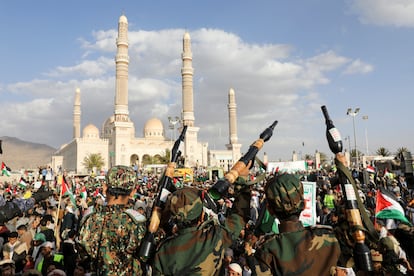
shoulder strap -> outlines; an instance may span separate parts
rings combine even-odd
[[[144,216],[137,211],[133,209],[129,208],[129,209],[124,210],[124,214],[125,212],[135,223],[139,223],[147,221],[146,220],[145,216]]]
[[[93,206],[89,206],[91,207],[88,207],[88,209],[86,209],[83,215],[81,220],[80,225],[84,225],[83,224],[89,216],[91,216],[95,211]]]
[[[319,230],[317,229],[328,230],[333,231],[333,227],[329,225],[325,225],[317,224],[315,225],[304,227],[307,228],[314,230],[313,229]]]

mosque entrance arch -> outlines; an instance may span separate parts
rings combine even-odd
[[[137,169],[139,166],[139,156],[136,154],[132,154],[130,157],[130,165],[135,168]]]

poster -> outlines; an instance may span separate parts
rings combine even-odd
[[[301,213],[299,218],[302,222],[304,226],[311,226],[315,225],[317,220],[316,211],[316,182],[301,182],[303,183],[304,193],[305,207],[303,211]]]

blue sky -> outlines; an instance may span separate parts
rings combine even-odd
[[[193,55],[195,124],[200,127],[199,140],[209,143],[210,149],[223,149],[228,140],[227,93],[233,87],[236,94],[238,121],[238,134],[243,153],[263,130],[275,120],[279,121],[272,138],[263,149],[271,160],[289,160],[294,150],[302,154],[313,154],[316,150],[329,154],[325,136],[325,127],[320,106],[326,105],[343,138],[350,137],[344,143],[347,149],[354,146],[352,117],[346,115],[346,109],[360,107],[360,112],[355,118],[357,148],[362,152],[372,154],[381,146],[394,152],[402,146],[414,151],[411,114],[413,99],[411,91],[414,86],[414,0],[352,0],[338,1],[322,0],[288,1],[29,1],[0,1],[0,32],[2,36],[0,47],[0,108],[2,112],[0,136],[10,136],[55,147],[70,142],[72,135],[73,98],[77,87],[81,90],[82,112],[82,128],[92,123],[99,128],[113,112],[115,63],[117,26],[120,15],[125,14],[129,24],[129,83],[130,115],[135,124],[137,138],[141,137],[145,122],[154,116],[162,120],[168,137],[173,136],[168,127],[168,116],[179,116],[181,105],[181,64],[182,40],[185,30],[191,34]]]

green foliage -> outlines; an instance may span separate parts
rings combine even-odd
[[[360,151],[358,149],[357,151],[354,149],[353,148],[350,152],[350,157],[356,158],[357,156],[356,154],[358,153],[358,157],[360,157],[364,154]]]
[[[404,147],[399,147],[401,148],[398,148],[396,152],[396,156],[399,156],[403,154],[404,153],[405,153],[409,152],[408,148]]]
[[[391,155],[391,152],[387,149],[385,147],[381,147],[376,150],[376,154],[381,156],[386,157]]]
[[[324,153],[320,152],[320,160],[321,164],[325,163],[328,159],[328,156]]]
[[[89,170],[91,170],[95,167],[99,170],[103,167],[104,163],[104,160],[100,153],[92,153],[86,156],[85,157],[82,164]]]
[[[145,165],[158,164],[167,164],[170,162],[170,158],[171,154],[169,149],[167,149],[161,154],[157,154],[153,156],[149,155],[144,155],[143,158],[142,162],[145,167]]]

